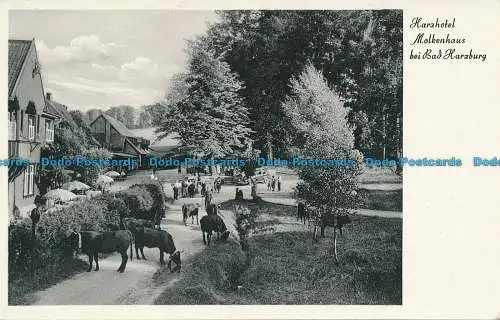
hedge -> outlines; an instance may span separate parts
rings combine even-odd
[[[49,210],[43,213],[37,226],[36,241],[34,241],[31,232],[31,219],[23,219],[9,226],[9,275],[15,277],[24,272],[51,265],[56,267],[64,260],[71,256],[65,242],[68,231],[75,230],[83,230],[104,231],[112,225],[119,226],[121,218],[130,216],[145,219],[152,219],[158,210],[164,214],[164,196],[160,183],[151,183],[133,185],[127,190],[114,194],[104,194],[91,200],[86,199],[74,203],[70,206]]]
[[[116,197],[123,199],[124,202],[129,212],[121,216],[128,216],[136,218],[151,220],[154,218],[157,211],[161,212],[163,217],[165,213],[164,206],[165,199],[162,188],[159,183],[149,183],[145,184],[136,184],[127,189],[116,194]]]
[[[9,227],[9,274],[13,275],[49,265],[58,265],[61,261],[72,257],[69,253],[71,248],[67,247],[65,240],[69,231],[74,230],[83,230],[104,231],[111,224],[119,224],[119,213],[115,210],[108,210],[109,203],[103,198],[95,198],[91,200],[85,200],[73,203],[71,206],[54,209],[42,213],[41,218],[37,226],[36,241],[33,242],[30,229],[31,225],[30,219],[25,219],[18,223]]]

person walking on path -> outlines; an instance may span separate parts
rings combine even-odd
[[[275,191],[276,185],[276,180],[274,176],[272,176],[271,187],[272,187],[272,191]]]
[[[277,185],[278,193],[281,189],[281,176],[278,176],[277,181]]]

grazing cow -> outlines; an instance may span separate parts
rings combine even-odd
[[[193,183],[189,184],[187,189],[188,191],[188,196],[191,198],[193,198],[195,193],[195,185],[196,184]]]
[[[209,215],[217,215],[218,209],[216,204],[210,204],[207,208],[206,211],[208,216]]]
[[[304,225],[306,221],[307,218],[307,221],[309,217],[308,212],[305,207],[305,205],[303,202],[299,202],[298,207],[298,208],[297,220],[303,221]]]
[[[226,241],[230,233],[221,217],[217,215],[207,215],[202,217],[200,221],[201,231],[202,229],[203,241],[206,246],[208,240],[208,246],[211,240],[212,232],[216,232],[218,234],[218,238],[220,238],[220,234],[222,234],[221,238]],[[205,232],[207,235],[207,241],[205,238]]]
[[[133,236],[130,231],[126,230],[118,230],[120,231],[102,232],[90,231],[72,232],[67,239],[72,248],[77,250],[81,248],[81,252],[87,254],[89,258],[89,267],[87,271],[89,273],[92,269],[92,263],[95,259],[96,266],[95,271],[99,271],[98,253],[107,253],[120,252],[122,259],[122,261],[117,271],[123,273],[125,270],[128,259],[127,250],[130,245],[130,259],[133,259],[132,246]]]
[[[192,224],[194,224],[194,217],[196,216],[197,221],[197,225],[199,224],[198,215],[200,204],[198,203],[194,204],[183,204],[182,209],[183,217],[183,221],[185,225],[188,218],[189,217],[193,218],[192,219]]]
[[[325,237],[324,236],[324,231],[326,227],[327,226],[334,227],[334,228],[339,230],[341,235],[342,235],[342,228],[344,225],[352,223],[352,221],[350,217],[346,215],[341,215],[337,216],[333,215],[329,214],[331,215],[323,215],[321,219],[321,236]]]
[[[143,251],[144,247],[153,248],[158,248],[160,251],[160,262],[162,265],[165,264],[164,257],[164,252],[168,253],[170,256],[168,263],[168,267],[171,272],[178,271],[180,272],[181,266],[181,261],[180,252],[176,248],[174,243],[173,238],[168,232],[164,230],[160,230],[143,227],[135,232],[135,244],[136,256],[139,258],[138,250],[140,249],[141,253],[143,259],[146,260],[146,258]],[[176,265],[175,269],[171,269],[171,263],[173,261]]]

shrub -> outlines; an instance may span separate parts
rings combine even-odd
[[[9,225],[8,230],[8,247],[9,245],[8,259],[9,277],[14,276],[16,272],[27,272],[30,265],[30,260],[32,260],[32,248],[35,247],[31,233],[31,221],[28,219],[23,219]]]
[[[113,212],[118,215],[121,219],[129,216],[130,215],[130,211],[128,207],[123,198],[116,194],[104,193],[106,194],[99,195],[97,199],[101,199],[107,203],[107,210],[111,212]]]
[[[164,198],[163,191],[159,183],[149,183],[145,184],[136,184],[116,195],[121,198],[122,198],[129,211],[129,215],[136,218],[147,219],[152,220],[157,212],[160,211],[164,217]]]
[[[68,231],[75,230],[83,230],[104,231],[109,223],[118,223],[119,219],[118,211],[108,210],[108,203],[103,199],[92,199],[92,201],[86,200],[77,202],[70,206],[53,210],[49,210],[43,213],[38,224],[36,239],[37,240],[33,241],[30,230],[31,226],[29,219],[15,225],[9,226],[9,272],[20,272],[27,271],[27,265],[36,268],[43,266],[60,264],[61,259],[66,259],[70,248],[67,247],[65,241]]]

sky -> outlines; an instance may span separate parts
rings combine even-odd
[[[153,103],[162,99],[168,87],[169,81],[173,74],[183,71],[186,65],[185,40],[205,32],[209,23],[216,21],[217,15],[212,11],[132,10],[84,10],[72,11],[50,10],[11,10],[9,18],[9,39],[36,39],[36,47],[41,64],[44,90],[52,93],[52,99],[68,106],[69,109],[77,109],[83,111],[94,108],[103,109],[111,106],[128,105],[136,107]]]

